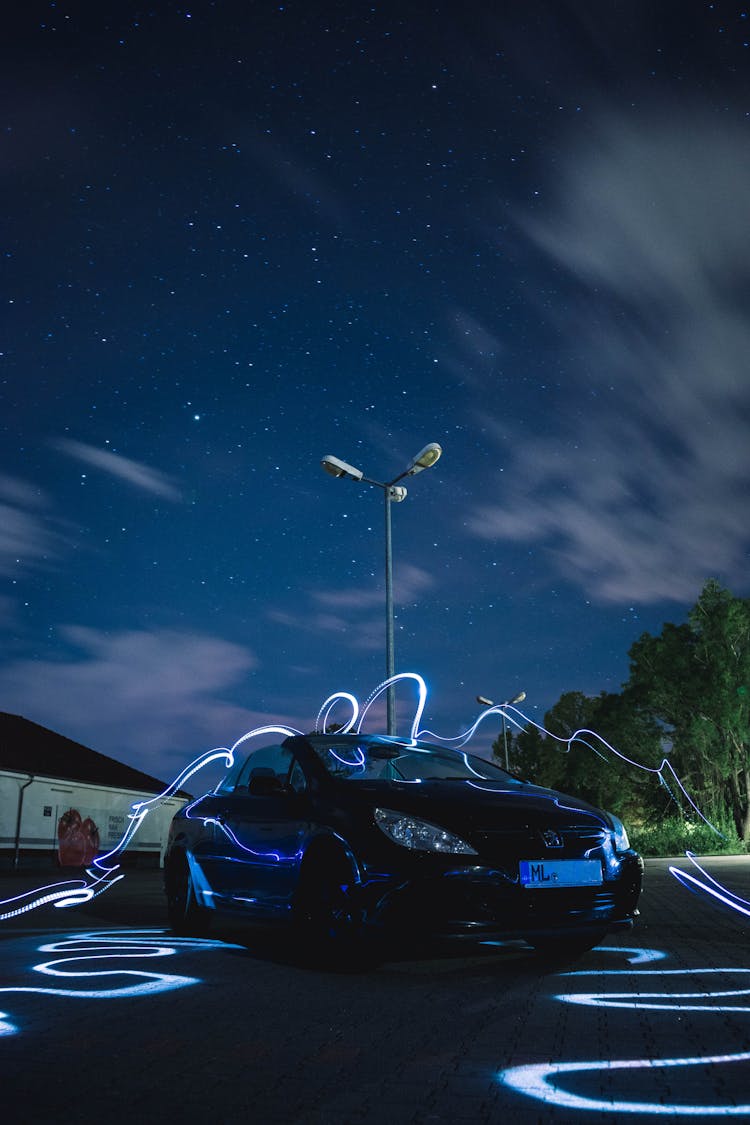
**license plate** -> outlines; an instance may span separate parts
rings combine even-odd
[[[602,883],[602,869],[600,860],[590,859],[583,860],[533,861],[520,861],[520,880],[522,885],[529,888],[548,888],[571,887],[598,885]]]

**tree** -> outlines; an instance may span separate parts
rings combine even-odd
[[[516,733],[511,752],[511,766],[518,775],[524,779],[535,781],[544,784],[540,779],[545,775],[546,749],[544,737],[535,725],[530,724]]]
[[[750,600],[736,597],[714,580],[707,582],[684,625],[665,624],[660,635],[643,634],[630,650],[630,676],[626,690],[637,713],[646,721],[660,725],[663,739],[670,744],[669,758],[691,795],[708,819],[720,819],[728,807],[738,834],[745,844],[750,840],[750,724],[748,691],[750,686]]]
[[[564,694],[544,717],[544,734],[532,723],[515,735],[510,752],[511,765],[520,775],[541,785],[578,795],[596,805],[626,816],[641,810],[645,798],[659,791],[652,776],[639,771],[620,755],[640,763],[648,753],[659,762],[659,732],[655,725],[635,713],[624,696],[606,693],[594,698],[573,690]],[[499,763],[504,764],[503,742],[500,736],[492,746]],[[592,732],[573,738],[579,732]]]
[[[579,692],[568,692],[563,695],[545,717],[545,726],[554,738],[549,740],[554,747],[555,758],[554,787],[582,796],[593,804],[629,818],[635,812],[640,812],[643,793],[654,780],[631,764],[643,762],[649,740],[654,741],[642,719],[635,717],[627,701],[621,695],[604,692],[592,698]]]

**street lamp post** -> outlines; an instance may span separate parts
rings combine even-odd
[[[509,772],[509,757],[507,733],[506,707],[511,706],[523,701],[526,697],[525,691],[521,691],[512,699],[498,705],[501,709],[505,765],[506,772]],[[490,707],[496,706],[493,701],[483,696],[477,696],[475,700],[483,706]]]
[[[441,455],[442,449],[438,443],[432,442],[425,446],[412,460],[406,469],[388,482],[381,482],[365,476],[362,471],[332,455],[325,455],[320,464],[331,476],[365,482],[381,489],[384,495],[385,527],[386,676],[390,680],[395,674],[392,545],[391,508],[392,502],[402,502],[407,494],[406,488],[397,483],[406,477],[415,475],[434,465]],[[387,690],[387,734],[395,735],[395,695],[394,686],[390,685]]]

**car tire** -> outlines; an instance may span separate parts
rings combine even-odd
[[[193,882],[186,856],[179,856],[171,860],[165,878],[168,921],[173,932],[179,936],[205,936],[209,930],[212,916],[208,910],[197,903]]]
[[[551,965],[559,965],[571,962],[598,946],[605,938],[608,932],[605,928],[571,936],[549,935],[535,935],[526,939],[534,949],[540,959]]]
[[[307,860],[303,865],[294,902],[294,925],[303,960],[315,966],[350,971],[372,966],[377,959],[374,944],[367,931],[364,912],[356,904],[351,891],[352,871],[346,860],[323,855]]]

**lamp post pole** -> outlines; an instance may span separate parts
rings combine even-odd
[[[387,486],[384,490],[385,529],[385,592],[386,634],[386,679],[391,679],[395,673],[394,607],[393,602],[393,569],[392,546],[391,507],[391,488]],[[387,731],[389,735],[395,734],[395,685],[390,684],[386,692],[387,714]]]
[[[391,508],[391,503],[404,501],[407,489],[397,483],[405,477],[414,475],[435,464],[442,452],[440,445],[433,442],[424,447],[413,459],[405,470],[388,482],[381,482],[364,476],[362,471],[332,455],[325,455],[320,464],[331,476],[365,482],[382,489],[384,494],[385,528],[386,677],[389,681],[395,674],[395,656]],[[387,734],[395,735],[395,694],[394,685],[389,685],[386,693],[387,709]]]
[[[521,691],[512,698],[497,706],[501,709],[505,765],[506,772],[509,772],[509,756],[507,732],[507,721],[505,708],[516,704],[523,701],[526,697],[525,691]],[[495,703],[486,697],[479,695],[476,698],[477,702],[486,707],[496,707]]]
[[[505,767],[506,771],[509,771],[509,759],[507,733],[507,724],[505,710],[502,713],[502,728],[504,747]]]

